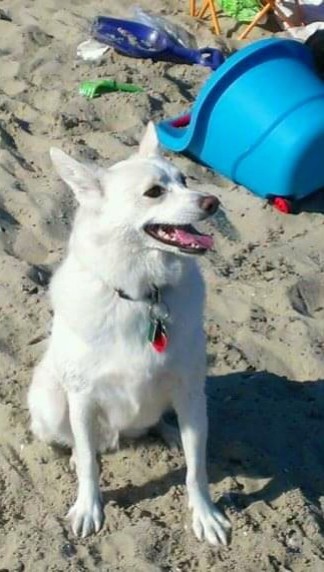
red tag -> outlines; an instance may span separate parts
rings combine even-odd
[[[168,342],[168,338],[166,334],[162,331],[161,330],[152,342],[152,344],[154,348],[157,352],[162,353],[167,350]]]

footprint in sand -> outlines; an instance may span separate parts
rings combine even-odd
[[[304,316],[313,317],[315,318],[324,317],[324,277],[316,275],[311,275],[307,277],[299,279],[288,291],[288,297],[292,306],[295,311]]]

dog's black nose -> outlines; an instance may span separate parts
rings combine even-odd
[[[208,196],[201,197],[199,200],[199,205],[206,214],[208,216],[210,216],[214,214],[217,210],[220,203],[220,202],[217,197],[216,197],[212,195],[206,195]]]

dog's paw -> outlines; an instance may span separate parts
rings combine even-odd
[[[197,506],[193,506],[193,529],[196,536],[200,541],[206,539],[211,544],[216,546],[220,543],[224,545],[227,545],[229,541],[229,537],[231,529],[231,524],[227,518],[217,509],[217,507],[210,502],[202,502]]]
[[[103,520],[103,513],[100,495],[97,495],[90,499],[78,499],[68,512],[67,517],[70,521],[73,533],[77,536],[84,538],[94,532],[97,533],[101,528]]]

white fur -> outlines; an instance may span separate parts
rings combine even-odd
[[[185,189],[180,172],[159,154],[154,126],[150,123],[137,154],[107,170],[82,165],[57,149],[51,149],[51,157],[60,175],[73,190],[80,205],[71,234],[67,256],[53,278],[50,293],[55,316],[47,352],[35,371],[28,398],[33,433],[44,441],[65,444],[73,448],[79,483],[77,499],[69,512],[73,533],[85,536],[101,527],[103,516],[98,480],[96,453],[116,445],[120,432],[139,432],[157,423],[165,411],[171,407],[177,412],[187,467],[187,487],[195,534],[199,539],[206,538],[210,543],[225,542],[230,523],[213,505],[209,495],[205,464],[207,426],[206,405],[203,387],[205,376],[205,341],[202,322],[204,294],[204,285],[195,259],[153,239],[142,229],[149,223],[187,224],[195,222],[205,217],[200,206],[201,194]],[[157,353],[147,340],[149,304],[146,299],[149,287],[154,284],[161,288],[163,300],[171,310],[168,323],[169,345],[165,353]],[[167,191],[159,198],[148,198],[142,194],[154,184],[162,185]],[[129,301],[119,297],[115,288],[121,289],[137,301]]]

